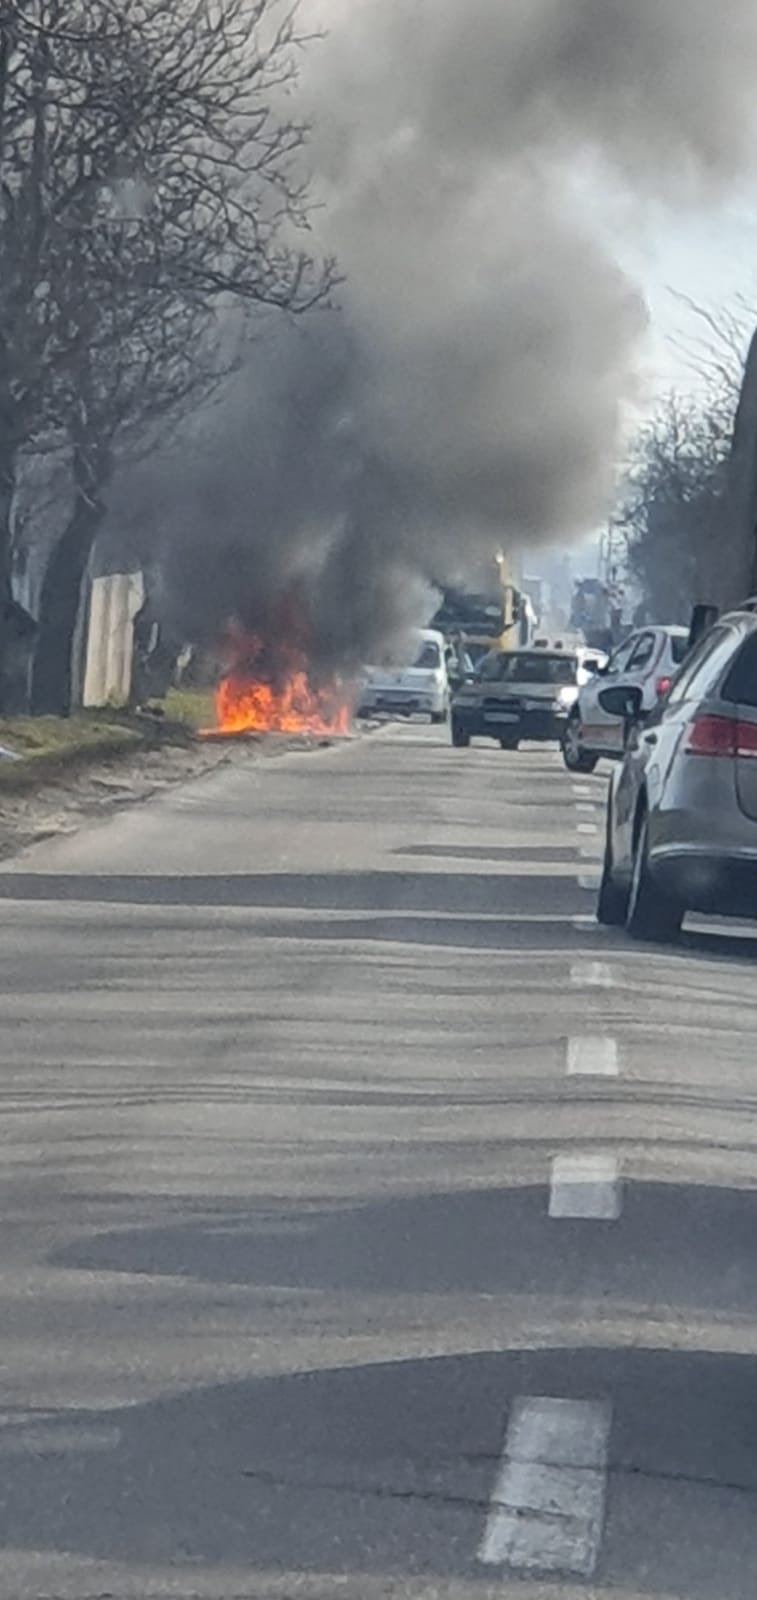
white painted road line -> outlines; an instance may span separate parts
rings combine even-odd
[[[575,797],[587,798],[592,795],[592,788],[589,784],[581,783],[574,783],[572,786],[572,791]]]
[[[582,835],[595,835],[598,831],[598,827],[596,823],[578,823],[578,832]]]
[[[622,1207],[618,1165],[614,1157],[592,1154],[557,1156],[552,1163],[550,1183],[549,1216],[554,1219],[578,1219],[602,1221],[613,1221],[619,1218]]]
[[[582,872],[578,874],[578,884],[581,889],[592,892],[598,891],[600,885],[601,877],[599,873],[592,873]]]
[[[479,1556],[481,1563],[505,1566],[525,1572],[565,1573],[589,1579],[596,1568],[604,1525],[609,1442],[612,1414],[609,1401],[522,1397],[513,1403],[502,1459]]]
[[[574,986],[608,988],[614,984],[614,978],[611,968],[605,963],[597,961],[582,961],[574,963],[571,967],[571,982]]]
[[[597,808],[593,803],[579,802],[576,805],[576,811],[581,814],[595,815]]]
[[[602,848],[598,841],[592,844],[584,844],[580,845],[578,850],[579,856],[582,860],[592,860],[597,861],[601,858],[602,852]]]
[[[566,1071],[569,1076],[604,1077],[617,1077],[619,1073],[619,1060],[617,1043],[613,1038],[598,1036],[570,1037],[567,1042]]]

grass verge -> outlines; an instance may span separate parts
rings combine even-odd
[[[162,704],[166,721],[173,724],[179,724],[190,730],[195,731],[214,728],[216,723],[214,694],[213,689],[173,688],[168,691]]]
[[[14,760],[0,759],[0,793],[27,788],[56,777],[64,770],[99,760],[124,756],[167,736],[168,730],[122,712],[97,711],[80,713],[67,718],[45,717],[0,717],[0,744],[13,751],[20,759]]]
[[[49,717],[0,717],[0,745],[14,752],[18,760],[0,759],[0,793],[29,788],[57,777],[64,771],[111,758],[115,760],[143,748],[153,748],[157,745],[188,744],[199,730],[215,725],[214,697],[212,690],[170,689],[163,702],[155,702],[162,715],[154,717],[113,709],[80,712],[67,718]]]

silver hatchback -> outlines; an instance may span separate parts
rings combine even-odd
[[[630,731],[624,761],[613,773],[608,801],[606,846],[597,917],[605,925],[625,925],[635,938],[666,942],[675,939],[688,909],[728,916],[757,917],[757,614],[738,611],[722,618],[698,643],[655,712],[640,725],[638,690],[607,688],[605,710],[625,717]]]

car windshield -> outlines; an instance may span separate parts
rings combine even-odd
[[[551,655],[537,651],[528,654],[516,653],[503,653],[495,657],[488,657],[481,670],[481,676],[485,679],[494,677],[501,682],[514,682],[538,685],[570,686],[576,684],[577,668],[577,658]],[[487,663],[491,663],[491,667],[486,671]]]
[[[417,669],[435,670],[439,667],[441,660],[440,646],[433,640],[422,641],[413,665]]]

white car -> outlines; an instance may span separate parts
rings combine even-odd
[[[358,715],[370,717],[375,715],[406,716],[425,714],[435,723],[445,723],[449,713],[450,693],[444,636],[435,629],[416,630],[413,639],[414,648],[407,664],[388,667],[366,667],[358,702]]]
[[[666,693],[688,650],[689,629],[675,626],[651,626],[634,632],[614,651],[607,662],[592,672],[580,688],[576,704],[567,722],[562,743],[564,762],[570,771],[588,773],[593,771],[601,757],[619,758],[625,753],[626,725],[622,718],[610,716],[599,704],[600,691],[611,686],[638,688],[641,692],[641,711],[648,714]],[[594,653],[588,652],[583,667]]]

